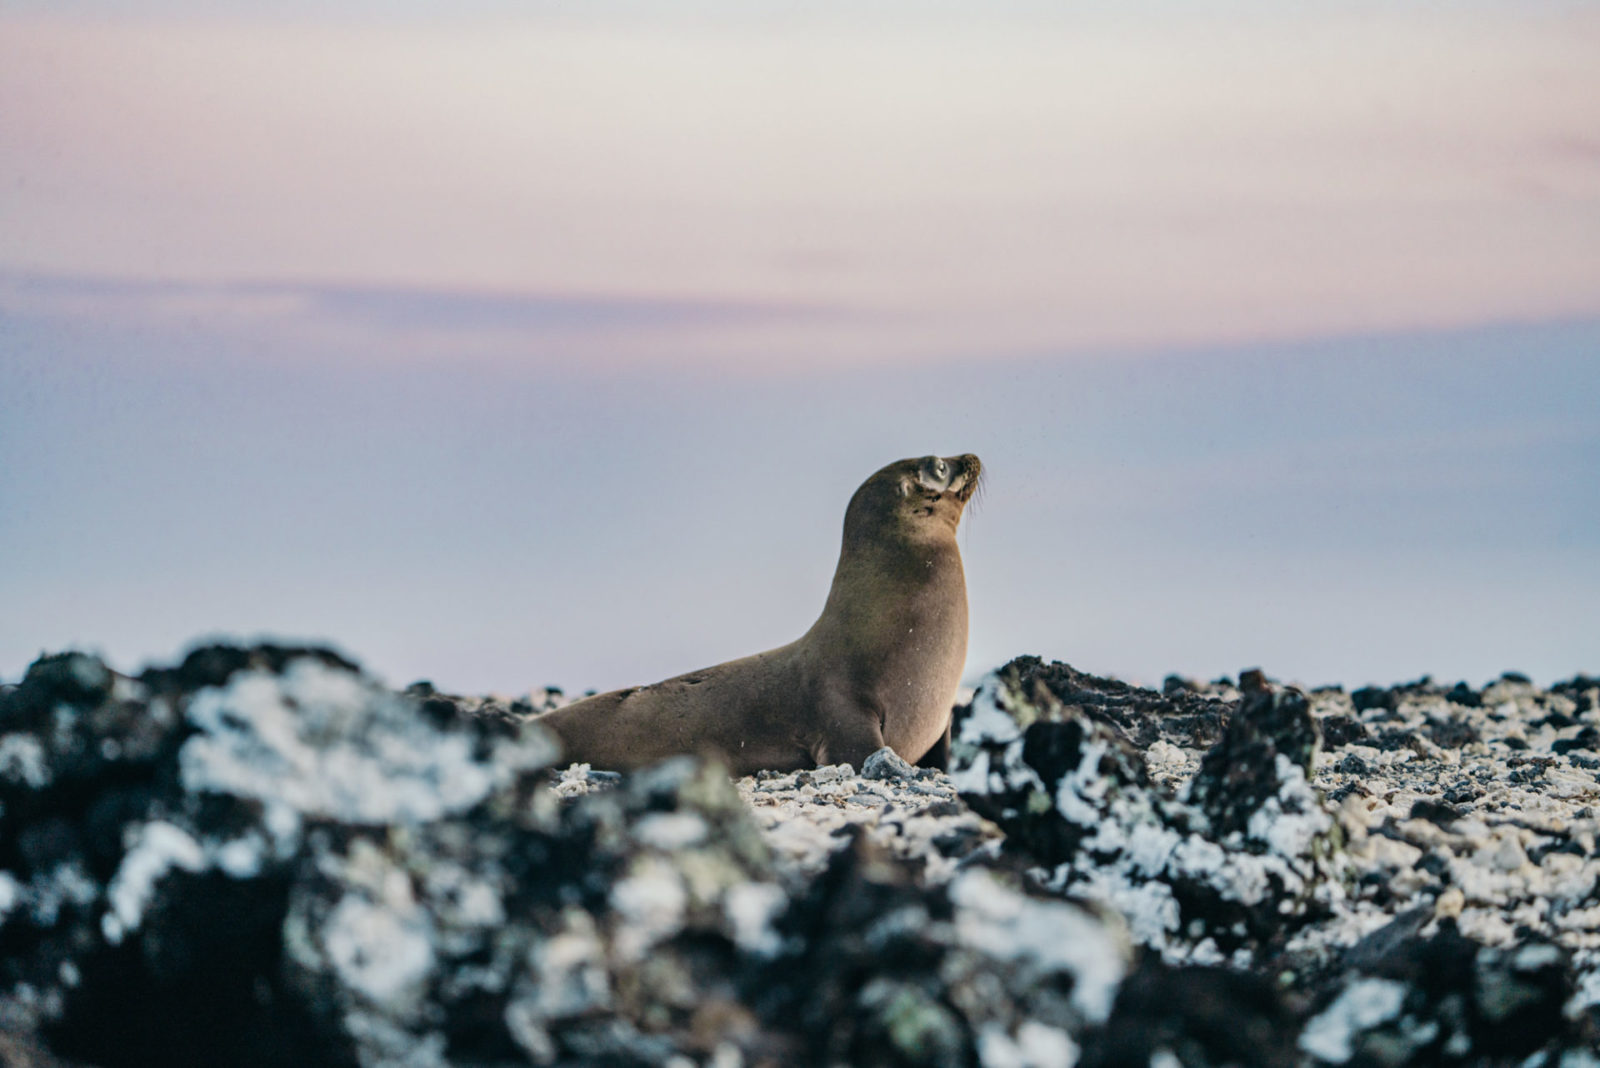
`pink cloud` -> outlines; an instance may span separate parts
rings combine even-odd
[[[799,22],[780,35],[750,24],[650,26],[581,17],[422,24],[181,20],[98,22],[0,16],[0,270],[228,284],[252,280],[467,293],[577,293],[607,299],[851,310],[849,314],[692,323],[632,331],[606,351],[619,358],[835,360],[1179,344],[1600,314],[1600,178],[1589,151],[1600,122],[1600,18],[1494,7],[1469,12],[1243,16],[1227,24],[1177,14],[894,24]]]

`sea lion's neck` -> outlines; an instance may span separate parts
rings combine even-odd
[[[965,605],[965,579],[959,549],[954,537],[913,541],[896,538],[865,539],[844,544],[824,609],[811,634],[843,628],[861,634],[881,630],[872,624],[890,614],[914,612],[927,595],[957,595]]]

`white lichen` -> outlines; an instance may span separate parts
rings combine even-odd
[[[345,894],[324,922],[320,934],[322,947],[333,971],[343,985],[394,1016],[406,1016],[421,995],[423,984],[434,964],[431,923],[425,912],[414,908],[396,908],[391,904],[374,902],[358,894]]]
[[[746,882],[729,887],[723,899],[724,909],[731,927],[734,940],[741,948],[758,956],[771,958],[782,949],[782,940],[772,923],[787,904],[788,900],[782,889],[775,884],[758,882]]]
[[[1406,987],[1397,981],[1365,977],[1350,983],[1331,1004],[1306,1024],[1299,1038],[1299,1048],[1310,1055],[1330,1064],[1344,1064],[1354,1055],[1356,1038],[1363,1032],[1398,1018],[1406,997]]]
[[[25,733],[11,733],[0,737],[0,777],[35,790],[48,786],[52,778],[42,745],[35,736]]]
[[[127,834],[128,844],[117,870],[107,887],[109,911],[102,917],[102,933],[112,945],[119,944],[127,933],[139,927],[157,884],[170,870],[177,869],[193,873],[205,870],[208,865],[205,850],[191,834],[172,823],[157,820],[139,826]]]
[[[982,1068],[1071,1068],[1077,1063],[1080,1051],[1077,1045],[1065,1031],[1033,1020],[1025,1020],[1017,1028],[1014,1036],[998,1023],[988,1023],[980,1029],[976,1042],[978,1061]]]
[[[23,887],[8,871],[0,871],[0,926],[4,923],[7,916],[23,900]]]
[[[464,811],[523,768],[539,765],[546,757],[540,732],[531,733],[527,745],[501,745],[492,761],[477,758],[469,733],[436,730],[402,698],[381,689],[369,679],[309,658],[293,660],[280,675],[262,671],[236,672],[225,686],[202,689],[189,703],[186,716],[199,731],[185,743],[179,755],[183,785],[191,791],[223,793],[291,807],[296,813],[361,825],[426,822]]]
[[[698,845],[706,840],[709,829],[704,819],[693,812],[652,813],[639,820],[634,829],[634,836],[642,845],[669,852]]]
[[[682,928],[689,897],[682,875],[669,860],[653,854],[644,854],[635,860],[626,876],[613,886],[609,899],[620,920],[615,936],[614,949],[621,960],[638,961],[656,944],[674,935]]]
[[[1036,899],[1008,888],[987,872],[975,870],[961,874],[950,884],[950,895],[956,909],[955,928],[959,942],[999,960],[1026,962],[1043,971],[1060,971],[1073,976],[1070,1003],[1087,1023],[1102,1023],[1108,1018],[1117,989],[1127,971],[1128,949],[1113,927],[1073,903]]]

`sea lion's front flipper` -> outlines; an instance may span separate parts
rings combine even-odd
[[[810,747],[811,756],[816,767],[847,763],[859,771],[868,756],[885,746],[880,717],[869,710],[853,709],[834,717],[823,734]]]

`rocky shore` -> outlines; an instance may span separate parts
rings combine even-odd
[[[1208,685],[1171,677],[1158,693],[1025,656],[989,675],[956,711],[950,772],[913,768],[885,749],[864,764],[731,780],[717,765],[686,757],[628,776],[565,765],[532,715],[563,700],[545,691],[514,701],[443,696],[424,683],[394,693],[333,650],[267,646],[198,648],[177,665],[126,676],[79,652],[43,657],[0,693],[0,1065],[676,1065],[1291,1066],[1457,1065],[1600,1066],[1600,680],[1580,676],[1544,690],[1511,673],[1481,688],[1423,680],[1387,689],[1298,691],[1252,672]]]

